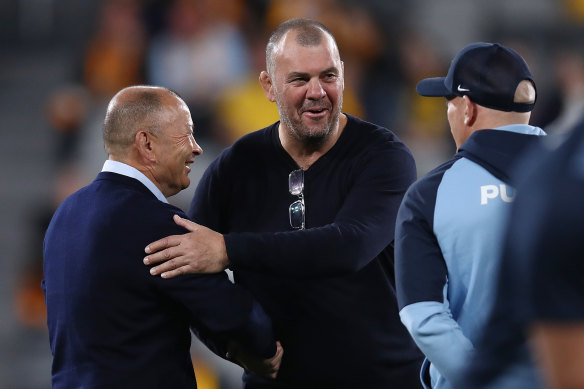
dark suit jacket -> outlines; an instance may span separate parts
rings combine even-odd
[[[165,236],[184,233],[172,220],[173,213],[186,217],[180,209],[160,201],[138,180],[114,173],[101,172],[93,183],[70,196],[57,210],[46,233],[44,245],[44,276],[43,287],[46,299],[51,350],[54,357],[52,370],[53,388],[196,388],[196,383],[190,356],[190,326],[200,335],[217,354],[224,355],[227,340],[234,340],[255,354],[267,358],[275,354],[275,345],[270,321],[262,309],[247,292],[229,281],[225,273],[206,275],[188,275],[166,280],[149,274],[149,268],[142,263],[146,245]]]

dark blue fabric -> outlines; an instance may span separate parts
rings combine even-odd
[[[584,123],[581,123],[557,150],[551,151],[543,145],[536,146],[528,154],[514,174],[518,183],[516,198],[512,208],[501,265],[496,304],[487,324],[484,335],[477,349],[477,354],[459,387],[489,388],[514,360],[530,360],[530,351],[527,341],[529,326],[534,321],[563,321],[582,320],[584,311],[582,282],[584,241],[581,237],[584,220],[584,159]],[[535,388],[540,387],[541,383],[535,381],[528,387]]]
[[[396,261],[396,272],[401,275],[397,281],[397,297],[400,311],[406,306],[417,302],[428,301],[444,302],[443,288],[448,274],[448,270],[434,232],[434,214],[437,191],[444,173],[461,157],[457,155],[451,160],[439,166],[427,174],[423,179],[419,180],[410,187],[405,197],[396,222],[405,233],[396,237],[396,246],[398,246],[398,258],[400,258],[400,252],[407,253],[416,252],[416,256],[407,256],[402,260]],[[407,283],[403,280],[416,280],[415,283]],[[442,258],[442,261],[436,261],[435,258]],[[417,282],[420,278],[423,282]]]
[[[263,357],[272,356],[276,351],[270,322],[261,308],[246,291],[230,282],[225,273],[200,276],[183,276],[167,280],[149,275],[149,268],[142,263],[146,245],[165,236],[184,233],[172,220],[173,213],[185,217],[179,208],[160,202],[140,181],[114,173],[100,173],[94,182],[66,199],[56,212],[46,233],[44,249],[44,278],[43,282],[48,312],[48,324],[53,362],[53,388],[195,388],[196,384],[190,354],[191,337],[189,327],[194,326],[216,351],[224,355],[226,339],[234,339]]]
[[[508,184],[515,185],[511,172],[513,168],[526,150],[530,149],[537,143],[541,141],[540,137],[531,135],[506,131],[489,129],[474,132],[469,138],[461,147],[458,153],[459,156],[467,158],[480,165],[496,177]]]
[[[293,231],[288,221],[288,207],[297,198],[288,193],[288,174],[298,167],[282,147],[278,138],[278,123],[243,137],[214,161],[199,184],[189,212],[193,220],[224,233],[229,257],[237,280],[256,296],[273,320],[277,338],[283,342],[284,356],[276,384],[272,385],[252,375],[246,375],[245,380],[248,388],[280,387],[309,388],[419,388],[418,373],[422,357],[399,319],[395,294],[392,244],[396,213],[404,193],[416,176],[414,161],[409,151],[390,131],[347,115],[349,120],[337,143],[305,172],[304,198],[306,206],[306,231]]]
[[[445,262],[435,261],[434,258],[441,258],[442,254],[434,232],[434,218],[437,192],[445,172],[450,169],[455,162],[461,158],[469,159],[488,171],[497,178],[512,185],[511,170],[524,151],[540,140],[537,136],[498,130],[487,129],[474,132],[460,148],[457,154],[449,161],[436,168],[414,184],[410,188],[398,217],[397,224],[401,225],[407,238],[400,243],[400,249],[405,253],[419,253],[413,257],[408,256],[397,263],[404,280],[415,280],[420,279],[425,281],[406,284],[399,282],[397,292],[400,310],[407,305],[424,301],[443,302],[443,289],[448,272]],[[402,239],[399,235],[396,239]]]
[[[513,197],[502,197],[490,207],[482,199],[482,186],[504,183],[514,185],[513,168],[524,152],[543,137],[510,131],[524,131],[532,128],[519,126],[497,129],[487,129],[474,132],[465,142],[453,158],[412,185],[406,194],[398,213],[396,239],[396,257],[397,293],[402,319],[436,368],[432,374],[435,387],[450,387],[470,354],[470,349],[479,339],[496,291],[495,280],[498,273],[498,260],[503,237],[502,230]],[[466,345],[455,349],[453,353],[444,353],[444,345]],[[445,300],[445,292],[448,305],[441,305]]]
[[[496,43],[477,42],[468,45],[460,51],[452,61],[446,77],[440,77],[425,79],[419,82],[416,88],[417,92],[424,96],[461,96],[468,95],[472,101],[485,107],[503,111],[526,112],[531,111],[536,103],[518,103],[514,102],[517,85],[524,80],[530,80],[535,86],[528,66],[520,55],[513,50]]]

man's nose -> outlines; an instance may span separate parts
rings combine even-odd
[[[319,99],[323,98],[326,94],[326,93],[319,79],[315,78],[316,79],[311,79],[308,84],[308,86],[307,97],[311,99]]]
[[[192,152],[196,155],[200,155],[203,153],[203,149],[199,146],[195,139],[193,135],[191,135],[190,138],[190,142],[192,150]]]

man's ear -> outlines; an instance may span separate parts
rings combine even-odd
[[[139,153],[141,157],[152,162],[156,162],[156,157],[154,149],[155,146],[153,142],[154,138],[152,134],[144,130],[140,130],[136,133],[134,142],[135,146]]]
[[[473,125],[475,122],[477,118],[477,114],[478,112],[477,108],[476,103],[473,103],[468,96],[464,95],[463,97],[464,105],[464,124],[469,127]]]
[[[262,71],[260,74],[259,78],[260,84],[261,84],[264,91],[265,96],[267,97],[269,101],[274,102],[275,102],[275,94],[273,88],[273,83],[267,71]]]

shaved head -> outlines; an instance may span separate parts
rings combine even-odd
[[[318,46],[324,38],[324,34],[328,34],[332,39],[336,47],[336,42],[333,35],[327,27],[321,23],[310,19],[302,18],[293,18],[281,24],[274,30],[269,39],[266,49],[266,65],[268,73],[273,76],[275,68],[275,55],[278,50],[279,44],[286,33],[292,30],[297,32],[296,41],[299,45],[306,46]]]

